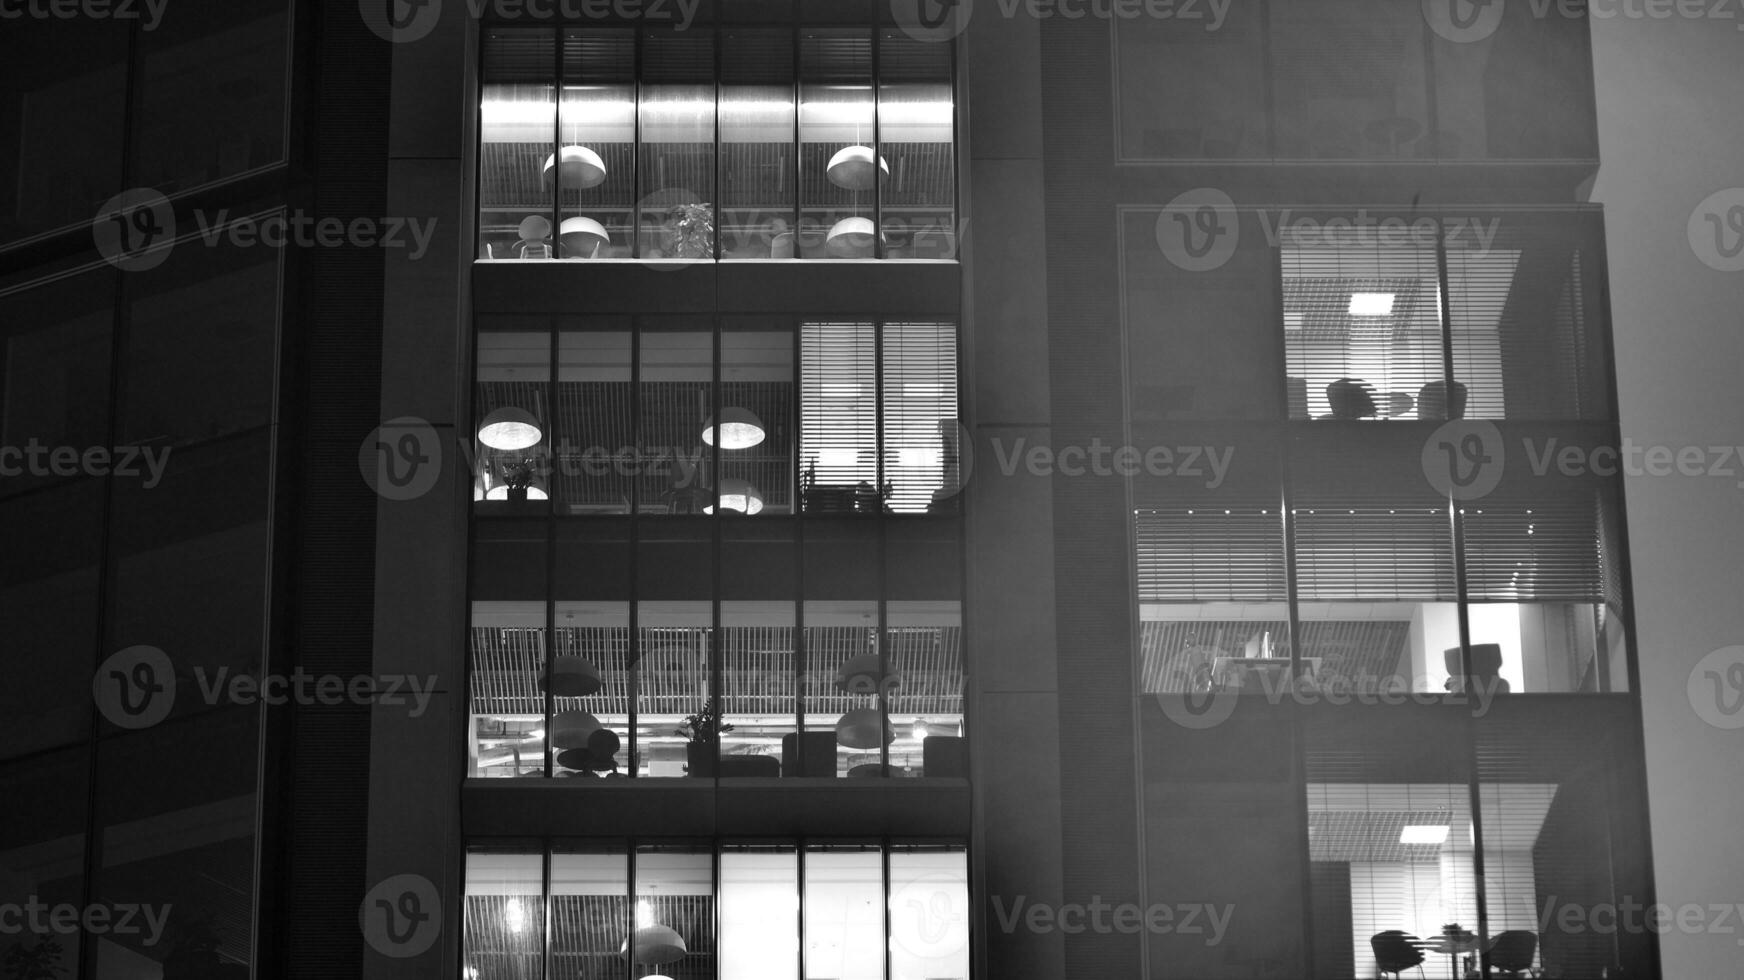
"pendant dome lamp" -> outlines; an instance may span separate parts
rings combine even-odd
[[[885,725],[878,709],[868,707],[853,709],[844,714],[835,726],[837,742],[844,747],[863,750],[879,748],[881,743],[887,745],[895,741],[895,732]]]
[[[825,243],[826,251],[837,258],[866,258],[873,254],[875,229],[871,219],[857,216],[841,219],[833,225],[827,234]]]
[[[869,147],[862,145],[853,145],[844,148],[835,153],[827,165],[826,174],[831,183],[849,191],[864,191],[874,188],[873,165],[874,151]],[[890,172],[889,164],[881,157],[877,158],[877,171],[883,177],[888,177]]]
[[[549,689],[555,697],[585,697],[597,693],[604,683],[599,669],[579,656],[563,655],[553,659]],[[541,676],[539,683],[542,690],[546,688],[546,680]]]
[[[505,484],[492,487],[486,493],[484,498],[488,501],[505,501],[513,499],[513,488]],[[530,484],[523,488],[526,493],[525,500],[545,500],[549,499],[547,491],[536,484]]]
[[[723,408],[718,420],[712,416],[706,421],[702,436],[704,443],[711,446],[715,445],[718,430],[721,448],[732,450],[751,448],[761,443],[766,435],[762,421],[756,414],[745,408],[734,406]]]
[[[601,223],[585,216],[572,216],[563,220],[560,226],[560,240],[565,258],[593,258],[609,244],[609,235]]]
[[[568,749],[587,748],[591,735],[604,727],[597,717],[586,711],[577,709],[558,712],[553,718],[552,729],[549,739],[550,747],[557,749]]]
[[[478,433],[479,440],[486,446],[492,449],[508,451],[527,449],[539,443],[543,436],[537,419],[529,411],[511,406],[505,406],[493,410],[481,421]]]
[[[561,148],[560,153],[548,157],[544,164],[543,173],[547,185],[551,182],[555,170],[563,187],[568,188],[586,189],[598,186],[606,180],[605,164],[599,154],[587,147],[579,145],[569,145]]]
[[[887,693],[892,693],[903,685],[901,676],[884,668],[879,653],[873,652],[853,656],[836,669],[833,685],[839,690],[853,695],[869,695],[877,693],[881,687]]]
[[[688,949],[681,935],[671,928],[660,924],[653,924],[637,928],[632,938],[624,940],[619,953],[634,963],[661,965],[677,961],[688,954]]]
[[[757,488],[744,479],[728,477],[720,481],[718,504],[723,511],[752,515],[757,514],[763,509],[764,501]],[[703,508],[705,514],[714,514],[716,507],[715,501],[710,500]]]

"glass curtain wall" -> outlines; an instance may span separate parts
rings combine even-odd
[[[488,260],[953,259],[956,255],[953,48],[866,26],[769,27],[729,26],[713,29],[491,27],[484,32],[480,113],[479,259]]]
[[[912,980],[969,980],[969,916],[967,855],[961,844],[884,841],[815,843],[787,840],[709,844],[561,840],[494,843],[470,847],[465,874],[463,968],[467,980],[539,980],[562,977],[626,980],[655,975],[680,980],[758,980],[812,977]]]

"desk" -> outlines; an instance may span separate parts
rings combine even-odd
[[[1214,659],[1212,669],[1212,682],[1215,689],[1245,691],[1249,693],[1267,693],[1284,690],[1291,662],[1288,657],[1251,657],[1219,656]],[[1306,676],[1317,677],[1322,658],[1307,657],[1300,660],[1306,669]]]
[[[1421,948],[1425,951],[1448,956],[1450,960],[1451,976],[1457,978],[1462,976],[1458,961],[1459,954],[1475,952],[1478,947],[1477,938],[1474,933],[1462,930],[1459,934],[1444,934],[1433,939],[1423,941]]]

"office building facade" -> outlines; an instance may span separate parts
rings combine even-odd
[[[1659,977],[1660,931],[1595,921],[1656,903],[1642,692],[1655,662],[1638,638],[1623,475],[1598,463],[1623,442],[1605,211],[1590,201],[1601,131],[1589,18],[1527,7],[1337,0],[1099,9],[765,0],[599,5],[261,3],[162,9],[161,22],[35,21],[1,121],[20,146],[0,255],[6,446],[43,446],[41,470],[9,478],[0,514],[28,562],[11,563],[4,598],[20,655],[3,777],[28,804],[7,818],[6,901],[161,914],[162,929],[26,929],[8,945],[69,977],[805,978],[1510,976]],[[74,153],[45,158],[57,116],[103,107]],[[77,50],[104,67],[57,70]]]

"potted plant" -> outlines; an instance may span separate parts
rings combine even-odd
[[[164,980],[246,980],[249,974],[247,965],[225,961],[220,952],[222,937],[211,913],[203,913],[182,926],[174,940],[172,948],[162,964]]]
[[[717,746],[721,735],[732,730],[734,726],[720,722],[716,706],[711,699],[697,712],[686,717],[683,725],[674,731],[676,735],[686,738],[687,774],[694,777],[713,777],[716,773]]]
[[[503,460],[498,465],[500,477],[506,489],[506,500],[510,503],[524,507],[530,500],[529,490],[539,472],[539,460],[531,457]]]
[[[669,209],[665,228],[664,257],[706,259],[714,257],[714,227],[712,205],[708,203],[679,204]]]
[[[68,972],[61,964],[63,950],[56,940],[45,938],[32,945],[27,945],[21,942],[8,950],[0,964],[6,980],[56,980]]]

